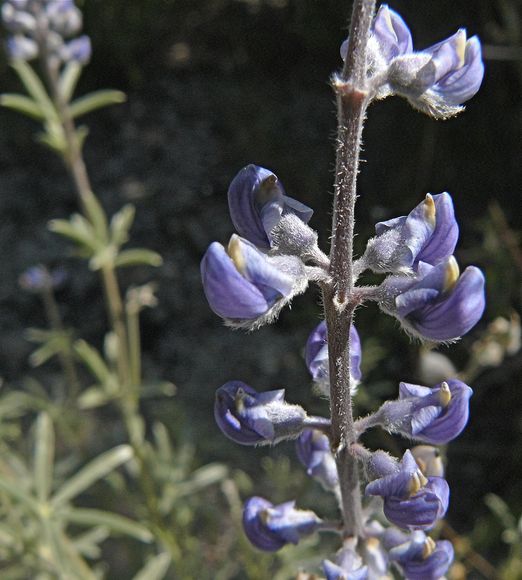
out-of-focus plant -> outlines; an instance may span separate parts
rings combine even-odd
[[[58,356],[66,386],[63,398],[56,399],[34,381],[20,381],[25,388],[5,394],[0,400],[2,461],[0,467],[0,549],[3,563],[2,578],[21,577],[100,578],[107,566],[89,564],[101,556],[100,544],[113,534],[126,534],[153,547],[141,553],[143,569],[136,574],[135,579],[161,579],[170,568],[180,579],[199,575],[185,563],[194,563],[198,549],[193,537],[195,510],[202,511],[202,505],[194,505],[194,498],[225,480],[228,471],[220,464],[208,464],[194,470],[194,458],[187,445],[174,446],[168,430],[160,421],[148,426],[140,410],[140,397],[172,396],[176,390],[170,382],[151,383],[142,377],[140,329],[140,311],[156,304],[153,283],[130,288],[123,294],[118,278],[118,269],[139,266],[159,267],[163,261],[160,255],[146,248],[126,248],[136,211],[129,203],[109,218],[94,192],[82,152],[89,129],[76,123],[77,119],[98,109],[126,101],[124,93],[114,90],[101,90],[75,98],[76,86],[92,52],[89,37],[81,34],[82,13],[72,0],[5,0],[2,5],[2,21],[8,33],[7,49],[10,61],[26,92],[0,95],[1,105],[30,117],[42,125],[36,139],[60,157],[72,179],[81,210],[67,219],[51,220],[50,230],[72,242],[78,257],[88,260],[89,269],[100,274],[110,326],[101,351],[65,327],[53,289],[63,281],[63,271],[37,266],[20,275],[20,287],[41,296],[49,324],[49,329],[29,329],[28,338],[38,345],[29,361],[36,367]],[[128,443],[99,454],[82,467],[74,449],[54,462],[68,444],[60,439],[60,452],[56,451],[54,423],[64,434],[75,430],[87,411],[112,403],[119,413]],[[83,507],[86,492],[99,480],[108,478],[115,494],[130,498],[124,509],[130,517],[95,507]],[[36,410],[40,412],[34,428],[34,450],[32,462],[25,459],[20,422]],[[127,468],[124,476],[115,470],[122,464]]]

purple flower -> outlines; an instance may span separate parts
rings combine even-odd
[[[87,64],[91,57],[92,51],[91,42],[89,36],[83,35],[78,38],[74,39],[63,45],[61,52],[61,57],[63,62],[74,61],[82,65]]]
[[[469,399],[473,393],[472,389],[464,383],[458,380],[451,380],[441,383],[433,388],[405,383],[400,383],[399,400],[386,402],[376,414],[383,426],[391,432],[401,434],[413,439],[433,444],[445,444],[457,437],[467,424],[469,413]]]
[[[330,442],[328,437],[320,431],[315,429],[305,429],[296,441],[296,448],[298,459],[306,469],[308,475],[318,480],[327,491],[332,491],[338,488],[339,482],[338,472],[335,461],[330,449]]]
[[[233,234],[227,249],[217,242],[212,243],[203,258],[201,264],[201,273],[205,294],[212,310],[224,319],[229,325],[253,327],[273,320],[294,295],[302,292],[306,289],[307,283],[303,264],[298,258],[290,256],[266,256],[251,243]]]
[[[323,569],[326,576],[326,580],[367,580],[369,577],[368,567],[362,565],[361,559],[351,547],[343,548],[337,553],[335,563],[329,560],[323,560]]]
[[[378,62],[370,62],[371,68],[379,70],[391,62],[396,57],[402,55],[412,53],[413,47],[411,33],[408,27],[400,15],[383,3],[379,9],[372,24],[370,42],[370,57]],[[348,43],[347,39],[341,46],[341,56],[343,60],[346,58]]]
[[[484,73],[480,42],[477,36],[467,39],[466,32],[463,28],[447,39],[419,52],[414,52],[409,28],[399,15],[385,5],[381,5],[372,27],[368,48],[369,56],[369,75],[368,82],[374,98],[384,98],[395,93],[404,97],[416,108],[436,118],[447,118],[456,114],[462,110],[462,104],[474,96],[480,87]],[[341,48],[341,54],[345,59],[347,47],[345,42]]]
[[[320,383],[329,383],[329,366],[328,355],[327,332],[326,321],[321,321],[309,336],[305,348],[305,361],[309,371],[314,381]],[[350,327],[350,367],[352,378],[355,382],[359,382],[362,376],[360,368],[362,354],[360,338],[354,325]]]
[[[8,51],[12,59],[30,60],[42,54],[55,65],[62,65],[70,61],[75,61],[83,65],[89,60],[91,51],[90,40],[85,35],[65,43],[65,39],[70,38],[79,33],[82,27],[82,15],[73,0],[54,0],[50,1],[36,0],[31,1],[15,0],[6,0],[2,7],[2,18],[5,28],[14,35],[8,39]]]
[[[261,248],[270,248],[272,244],[271,232],[278,223],[282,215],[289,213],[296,214],[305,224],[309,221],[314,211],[303,204],[285,195],[284,190],[276,175],[267,169],[251,164],[242,169],[233,180],[228,191],[228,198],[230,215],[235,228],[239,234]]]
[[[420,262],[416,276],[412,277],[395,275],[388,277],[381,286],[381,295],[380,306],[383,311],[397,318],[406,331],[416,337],[440,342],[454,340],[466,333],[476,324],[481,317],[485,307],[484,276],[478,268],[469,266],[460,277],[457,261],[452,256],[434,266]]]
[[[65,281],[66,277],[65,271],[61,268],[59,268],[49,271],[44,265],[38,265],[29,268],[21,274],[18,281],[21,287],[25,290],[32,292],[40,292],[58,287]]]
[[[458,239],[459,229],[455,219],[452,198],[447,192],[433,196],[429,194],[408,216],[403,216],[376,224],[376,230],[377,236],[369,241],[364,255],[362,259],[363,265],[375,272],[410,272],[415,269],[420,261],[434,265],[452,255]]]
[[[322,521],[313,511],[295,509],[295,502],[291,501],[276,506],[261,497],[252,497],[245,503],[243,515],[243,527],[248,538],[255,547],[265,551],[277,551],[288,543],[297,544],[302,536],[309,535],[321,527]]]
[[[449,501],[449,486],[443,478],[437,477],[426,478],[420,470],[411,453],[406,451],[400,463],[392,473],[384,473],[382,477],[371,482],[366,486],[365,495],[380,496],[384,498],[384,513],[388,520],[399,527],[409,529],[428,529],[434,526],[437,520],[443,517],[446,513]]]
[[[286,403],[284,399],[284,389],[259,393],[246,384],[239,381],[230,381],[218,389],[216,393],[214,412],[215,419],[221,431],[230,439],[242,445],[252,445],[273,444],[284,438],[297,437],[307,425],[307,415],[302,407]]]
[[[392,538],[391,534],[385,533],[385,543],[388,547],[390,560],[399,566],[408,580],[438,580],[446,574],[454,558],[454,550],[451,542],[445,540],[435,541],[428,537],[421,531],[415,531],[409,537],[405,534],[394,533]]]

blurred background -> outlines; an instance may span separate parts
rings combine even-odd
[[[172,396],[151,396],[142,402],[145,417],[164,422],[176,443],[190,454],[191,468],[217,461],[228,466],[242,498],[254,493],[278,502],[296,498],[301,506],[335,511],[316,484],[306,481],[290,443],[273,449],[242,449],[223,437],[213,422],[214,390],[229,379],[240,379],[259,390],[286,387],[288,399],[323,414],[328,404],[313,394],[302,356],[306,337],[320,319],[319,294],[313,290],[295,300],[276,324],[249,335],[228,330],[207,306],[200,283],[199,261],[211,241],[226,242],[233,231],[225,200],[228,184],[240,168],[251,162],[274,170],[290,195],[315,209],[311,225],[319,231],[322,248],[327,250],[330,230],[336,110],[328,76],[340,66],[339,47],[345,37],[350,2],[323,0],[85,0],[85,30],[93,42],[93,58],[81,80],[78,92],[111,87],[127,92],[128,102],[87,117],[90,132],[84,152],[95,190],[110,214],[129,201],[138,207],[131,243],[158,251],[165,258],[161,269],[135,268],[123,271],[123,287],[156,280],[159,305],[142,313],[146,377],[171,381],[176,387]],[[483,87],[458,118],[440,123],[412,110],[402,99],[391,99],[371,106],[366,123],[357,212],[357,252],[361,252],[377,221],[408,213],[427,193],[451,192],[462,232],[456,255],[462,268],[473,263],[486,272],[488,301],[484,319],[456,345],[439,349],[445,360],[425,354],[372,305],[358,311],[356,322],[364,347],[364,375],[357,403],[362,414],[397,393],[398,381],[421,382],[451,363],[474,387],[469,427],[448,449],[448,477],[453,494],[444,535],[454,537],[467,560],[453,577],[494,578],[520,539],[506,534],[507,520],[520,517],[522,506],[522,358],[518,350],[521,297],[522,251],[520,247],[522,159],[522,2],[518,0],[419,0],[412,2],[397,0],[389,4],[410,24],[417,49],[437,42],[464,26],[483,41],[486,71]],[[0,284],[0,374],[6,386],[24,388],[31,377],[51,386],[58,367],[52,362],[35,370],[28,362],[33,346],[26,340],[26,327],[46,325],[38,298],[19,289],[19,275],[34,263],[63,268],[66,278],[56,293],[66,325],[75,328],[75,334],[100,347],[107,326],[97,277],[69,253],[66,242],[46,230],[49,219],[67,216],[77,209],[74,191],[58,159],[34,141],[34,123],[2,109],[0,113],[0,246],[2,253]],[[299,559],[299,548],[291,548],[277,561],[242,544],[238,523],[231,515],[231,489],[206,490],[199,503],[183,505],[191,540],[192,569],[183,578],[273,578],[285,559]],[[77,432],[79,452],[86,457],[121,440],[121,429],[109,406],[86,412]],[[133,544],[115,541],[105,550],[113,578],[122,578],[137,568],[140,556]],[[20,89],[3,56],[0,65],[3,93]],[[400,451],[403,441],[372,434],[367,443]],[[259,571],[251,561],[267,562],[263,572]],[[104,500],[92,496],[92,506]]]

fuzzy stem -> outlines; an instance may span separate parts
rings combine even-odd
[[[337,98],[338,124],[336,147],[336,166],[330,272],[333,282],[333,288],[325,287],[323,291],[324,306],[328,332],[332,434],[332,446],[335,453],[340,482],[345,537],[359,537],[363,535],[362,506],[357,462],[350,452],[350,445],[356,441],[351,396],[350,349],[349,332],[355,308],[358,302],[354,295],[354,279],[352,265],[353,254],[354,212],[356,197],[356,181],[359,165],[359,156],[363,123],[369,99],[366,84],[366,57],[369,32],[376,0],[354,0],[346,61],[342,73],[334,77],[332,83]]]

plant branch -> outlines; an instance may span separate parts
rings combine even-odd
[[[356,441],[351,398],[350,348],[349,331],[358,301],[354,295],[353,256],[354,210],[356,199],[356,187],[363,123],[369,99],[366,84],[366,56],[369,33],[376,0],[354,0],[346,61],[341,74],[334,76],[332,83],[337,98],[338,126],[336,145],[336,173],[335,177],[330,274],[333,281],[332,288],[324,287],[323,292],[324,306],[328,332],[332,434],[332,446],[335,453],[340,482],[345,537],[363,536],[362,506],[357,462],[350,452],[350,445]]]

